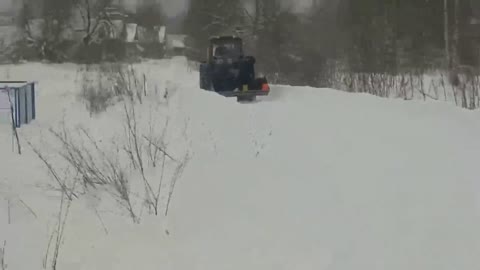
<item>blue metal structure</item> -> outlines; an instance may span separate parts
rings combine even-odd
[[[35,120],[37,115],[36,110],[36,88],[34,82],[20,81],[0,81],[0,92],[4,93],[8,99],[7,101],[10,108],[10,112],[12,115],[12,120],[15,127],[18,128]]]

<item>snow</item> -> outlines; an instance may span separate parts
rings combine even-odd
[[[167,35],[167,46],[172,49],[177,48],[185,48],[185,35],[180,35],[171,34]]]
[[[147,76],[149,96],[142,105],[137,105],[140,126],[146,129],[151,115],[159,127],[169,118],[169,148],[173,156],[180,157],[188,150],[191,157],[175,187],[168,217],[142,214],[140,224],[134,224],[125,212],[100,189],[73,201],[65,227],[64,240],[60,250],[57,269],[169,269],[173,270],[268,269],[411,269],[415,270],[478,269],[480,210],[477,154],[480,150],[478,112],[464,110],[447,103],[383,99],[364,94],[352,94],[335,90],[273,85],[271,95],[251,104],[244,104],[198,89],[198,76],[182,57],[170,60],[150,61],[135,66]],[[112,137],[120,144],[122,137],[122,105],[113,106],[98,116],[91,117],[77,97],[82,79],[81,68],[72,64],[54,65],[30,63],[22,65],[0,66],[0,73],[9,79],[39,81],[37,121],[19,130],[25,152],[20,156],[13,153],[10,126],[0,124],[0,248],[6,239],[5,260],[9,269],[33,269],[42,267],[50,237],[58,219],[60,198],[48,171],[24,141],[29,140],[52,158],[56,145],[47,128],[56,127],[64,120],[70,129],[82,124],[106,147]],[[148,176],[159,177],[153,169]]]

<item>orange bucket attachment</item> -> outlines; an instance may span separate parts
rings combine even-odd
[[[269,85],[267,84],[269,83],[263,83],[262,86],[261,90],[264,91],[269,91],[270,89]]]

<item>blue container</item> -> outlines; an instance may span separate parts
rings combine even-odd
[[[13,116],[14,125],[18,128],[22,126],[31,122],[36,119],[36,96],[35,94],[36,90],[34,82],[12,81],[0,81],[0,99],[1,109],[6,110],[4,109],[10,110],[10,112]],[[8,106],[9,108],[2,108]]]

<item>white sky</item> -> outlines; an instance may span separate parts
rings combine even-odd
[[[175,16],[184,11],[188,6],[189,0],[158,0],[161,1],[167,13]],[[300,12],[306,10],[311,4],[313,0],[281,0],[287,5],[292,5],[296,11]],[[0,0],[0,11],[2,11],[10,9],[13,1],[20,1],[18,0]],[[141,2],[141,0],[124,0],[128,5],[135,6],[136,3]],[[244,0],[246,3],[253,0]]]
[[[164,9],[166,14],[172,14],[172,16],[175,16],[184,11],[188,8],[188,0],[161,0],[162,4],[162,8]]]
[[[10,9],[11,5],[13,0],[0,0],[0,11],[4,11]]]

